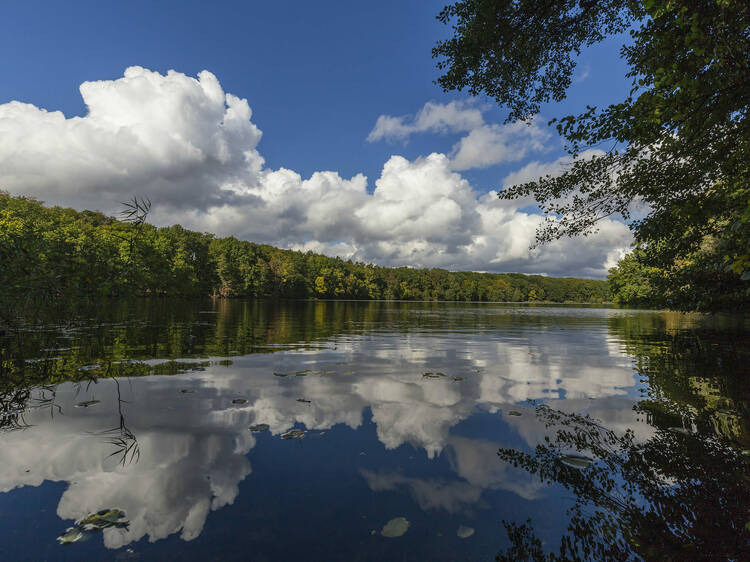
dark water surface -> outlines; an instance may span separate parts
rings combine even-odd
[[[568,557],[654,559],[749,558],[750,336],[747,319],[597,308],[435,303],[111,301],[76,319],[36,325],[0,338],[0,558],[7,560],[461,560],[522,559],[539,549]],[[399,517],[410,523],[401,537],[383,536],[385,524]],[[385,530],[404,531],[402,519]]]

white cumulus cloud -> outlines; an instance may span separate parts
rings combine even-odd
[[[412,120],[407,116],[395,117],[382,114],[377,120],[375,126],[366,139],[370,142],[381,140],[402,140],[414,133],[425,132],[463,132],[472,130],[484,124],[482,110],[469,101],[453,101],[446,104],[427,102]]]
[[[600,233],[585,242],[565,240],[528,252],[541,216],[521,211],[530,201],[499,201],[494,192],[479,194],[457,170],[519,160],[531,153],[545,150],[547,132],[537,124],[489,125],[483,121],[482,109],[471,102],[429,103],[411,120],[381,116],[370,138],[404,138],[416,131],[468,132],[449,155],[437,153],[411,160],[396,155],[388,158],[372,188],[362,173],[346,179],[334,171],[319,171],[306,178],[291,169],[267,169],[258,148],[262,133],[253,123],[249,102],[224,91],[215,75],[203,70],[196,78],[174,71],[163,74],[132,66],[118,79],[83,83],[79,89],[89,112],[78,118],[15,101],[0,105],[0,190],[34,196],[51,203],[116,213],[133,194],[147,195],[155,203],[150,220],[159,225],[179,223],[186,227],[291,248],[305,249],[385,265],[595,276],[603,276],[612,259],[631,244],[628,227],[617,221],[603,221]],[[530,174],[528,166],[515,175]]]
[[[466,170],[476,168],[483,168],[502,163],[522,160],[531,152],[546,151],[545,143],[551,135],[539,125],[539,120],[535,119],[527,123],[523,122],[501,125],[484,125],[472,130],[454,146],[451,154],[452,158],[452,167],[456,170]]]
[[[471,100],[466,101],[453,101],[446,104],[427,102],[412,120],[407,116],[396,117],[388,115],[380,115],[373,129],[366,138],[368,142],[383,140],[406,140],[410,135],[423,132],[442,133],[467,133],[454,146],[450,154],[453,169],[460,171],[477,168],[484,168],[506,162],[518,161],[526,157],[528,153],[547,150],[545,144],[550,138],[549,132],[541,125],[538,117],[526,122],[519,122],[501,125],[486,123],[483,114],[488,108],[484,106],[479,107]]]

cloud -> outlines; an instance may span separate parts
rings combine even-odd
[[[519,169],[507,175],[503,180],[503,186],[507,187],[518,184],[534,181],[546,176],[556,176],[560,175],[572,166],[574,159],[569,156],[563,156],[553,161],[547,162],[534,161],[530,162]],[[590,159],[594,156],[604,156],[606,152],[596,149],[582,151],[578,158],[584,160]]]
[[[550,134],[540,123],[539,117],[527,122],[519,122],[501,125],[485,123],[483,113],[489,108],[476,106],[470,99],[469,101],[454,101],[444,104],[428,101],[413,119],[383,115],[379,116],[373,129],[367,137],[368,142],[383,140],[405,140],[412,134],[425,132],[442,133],[464,132],[468,133],[455,144],[450,154],[453,169],[459,171],[478,168],[484,168],[502,163],[522,160],[529,152],[546,150],[545,142],[550,139]]]
[[[457,170],[465,170],[477,168],[483,168],[505,162],[519,161],[526,157],[528,153],[546,150],[545,142],[551,137],[548,131],[541,127],[538,118],[527,123],[519,122],[503,125],[484,125],[472,130],[455,145],[451,153],[452,159],[452,169]]]
[[[401,487],[406,487],[419,506],[423,510],[442,509],[450,513],[457,513],[464,512],[479,502],[483,491],[481,487],[474,486],[466,482],[422,478],[408,477],[398,473],[377,473],[363,469],[359,471],[373,492],[396,490]]]
[[[88,110],[87,116],[66,119],[60,111],[49,112],[26,103],[11,102],[0,106],[0,185],[12,192],[31,193],[59,202],[81,206],[103,207],[108,210],[133,191],[152,194],[157,201],[180,209],[205,208],[213,204],[235,200],[245,185],[257,182],[264,161],[255,149],[262,134],[250,120],[252,114],[246,100],[224,93],[215,75],[203,70],[196,80],[173,70],[164,75],[138,67],[129,67],[120,80],[85,82],[79,88]]]
[[[591,71],[591,64],[585,64],[584,66],[576,71],[573,77],[573,83],[581,83],[587,79],[590,75]]]
[[[379,116],[373,129],[366,138],[369,143],[381,140],[403,140],[412,134],[423,132],[462,132],[469,131],[482,126],[484,122],[481,109],[476,107],[471,101],[453,101],[446,104],[427,102],[411,121],[408,116],[396,117],[385,115]]]
[[[131,67],[118,79],[83,83],[79,89],[89,112],[85,116],[67,118],[61,113],[14,101],[0,105],[0,187],[12,193],[35,196],[50,203],[116,213],[133,194],[148,195],[154,203],[150,220],[159,226],[178,223],[188,228],[291,248],[306,249],[383,265],[593,276],[603,277],[613,257],[631,245],[628,227],[616,221],[601,222],[601,233],[585,241],[560,241],[530,253],[528,248],[543,217],[519,210],[531,201],[499,201],[494,192],[479,194],[456,170],[518,160],[543,149],[548,133],[537,124],[487,125],[482,118],[482,109],[470,102],[427,103],[413,119],[387,118],[370,133],[372,138],[403,138],[415,131],[447,131],[468,132],[449,155],[436,153],[411,160],[395,155],[386,160],[372,190],[362,173],[346,179],[334,171],[319,171],[306,178],[291,169],[268,169],[258,149],[262,132],[254,125],[248,101],[224,92],[216,76],[204,70],[195,78],[171,70],[164,75],[139,67]],[[527,173],[527,165],[516,174]]]

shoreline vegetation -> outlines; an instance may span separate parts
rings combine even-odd
[[[133,220],[132,210],[119,220],[96,211],[77,211],[69,208],[49,207],[36,199],[0,193],[0,307],[17,311],[65,297],[156,296],[375,300],[569,303],[604,304],[611,301],[607,281],[567,277],[559,278],[513,273],[496,274],[402,267],[392,268],[354,262],[313,253],[280,249],[272,246],[187,230],[180,226],[156,227],[145,222],[147,207]]]

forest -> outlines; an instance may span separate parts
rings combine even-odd
[[[62,296],[78,297],[134,295],[297,298],[532,302],[536,301],[601,303],[609,300],[606,281],[571,278],[554,278],[538,275],[456,272],[439,269],[390,268],[333,258],[310,252],[295,251],[187,230],[180,226],[156,227],[145,222],[145,215],[133,207],[118,219],[98,212],[46,206],[33,198],[11,196],[0,191],[0,308],[19,302],[42,302]]]
[[[543,243],[564,237],[593,234],[602,219],[619,215],[631,229],[637,247],[609,275],[613,302],[704,312],[750,310],[750,98],[750,2],[736,0],[632,1],[460,0],[445,7],[437,17],[453,35],[437,43],[432,51],[442,75],[436,80],[446,92],[463,91],[491,98],[508,111],[508,122],[522,123],[544,112],[546,103],[566,100],[582,51],[609,39],[620,43],[620,61],[626,65],[630,91],[613,104],[599,106],[589,103],[577,113],[556,115],[549,122],[564,141],[571,164],[559,173],[548,174],[501,190],[498,197],[509,200],[532,197],[547,218],[537,232],[537,242]]]

